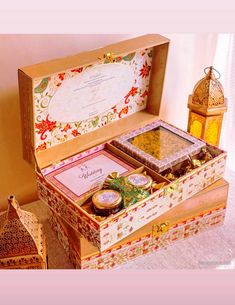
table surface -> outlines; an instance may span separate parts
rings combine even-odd
[[[212,229],[185,240],[179,241],[168,248],[160,250],[142,257],[138,258],[120,266],[118,269],[235,269],[235,172],[226,171],[225,178],[230,184],[226,217],[225,222],[222,226]],[[37,201],[23,206],[24,209],[35,213],[43,225],[45,234],[46,234],[48,258],[48,265],[49,269],[72,269],[73,267],[66,255],[66,254],[57,238],[56,233],[52,230],[48,221],[48,209],[44,203],[40,201]]]

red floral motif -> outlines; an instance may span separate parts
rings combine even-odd
[[[40,151],[45,150],[47,147],[47,145],[44,141],[44,143],[38,146],[36,150],[37,152]]]
[[[125,96],[125,104],[129,103],[129,98],[130,96],[134,96],[138,91],[138,88],[136,87],[132,87],[128,94]]]
[[[114,113],[117,113],[117,109],[115,105],[114,107],[110,108],[112,109]]]
[[[66,132],[70,129],[71,129],[70,123],[69,125],[68,122],[62,130],[62,132]]]
[[[60,80],[63,81],[65,77],[65,73],[59,73],[58,75]]]
[[[81,134],[75,129],[72,131],[72,135],[75,137]]]
[[[145,90],[141,95],[142,98],[146,97],[147,95],[148,97],[148,90]]]
[[[80,73],[83,71],[83,67],[79,67],[81,68],[72,69],[71,72],[75,72]]]
[[[139,75],[143,78],[149,77],[147,76],[149,75],[151,68],[152,67],[148,65],[146,60],[145,63],[141,69],[140,68],[140,73]]]
[[[132,87],[129,93],[129,95],[133,96],[137,93],[138,89],[137,87]]]
[[[128,106],[127,106],[120,111],[118,117],[119,115],[119,118],[123,117],[121,116],[127,114],[128,112]]]
[[[62,83],[57,83],[56,85],[57,87],[61,86]]]
[[[51,121],[48,119],[49,115],[47,115],[46,120],[42,120],[42,122],[40,123],[36,123],[35,126],[37,130],[38,128],[38,133],[41,134],[40,138],[41,140],[45,140],[47,137],[48,136],[44,134],[48,131],[52,132],[51,131],[56,127],[56,121]]]

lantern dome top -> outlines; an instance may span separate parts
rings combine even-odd
[[[211,66],[204,69],[205,75],[206,73],[205,77],[198,81],[194,88],[192,96],[192,104],[196,106],[196,105],[200,106],[204,108],[211,108],[225,106],[225,100],[224,95],[223,88],[221,84],[218,80],[220,76],[219,72]],[[216,79],[214,72],[214,71],[218,73],[219,76]]]
[[[9,201],[8,210],[4,213],[0,215],[0,259],[11,257],[29,255],[37,254],[42,255],[42,233],[41,226],[37,219],[35,215],[29,212],[20,209],[19,205],[14,196],[10,196],[8,200]]]

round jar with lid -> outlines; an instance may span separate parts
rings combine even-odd
[[[128,183],[129,183],[134,186],[138,188],[145,189],[143,190],[148,190],[150,189],[153,182],[152,178],[148,175],[140,173],[136,173],[129,175],[127,178]]]
[[[114,214],[121,210],[123,206],[122,196],[121,195],[118,191],[114,190],[104,189],[106,190],[101,190],[96,192],[92,197],[92,201],[94,210],[97,215],[102,216],[108,216],[112,214]]]

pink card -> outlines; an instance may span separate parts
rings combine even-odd
[[[104,181],[107,176],[112,172],[118,172],[121,174],[127,173],[129,171],[135,168],[127,164],[116,156],[106,150],[102,150],[98,152],[62,167],[46,176],[48,180],[62,191],[69,197],[75,201],[79,199],[82,196],[89,193],[94,190],[99,188]]]

